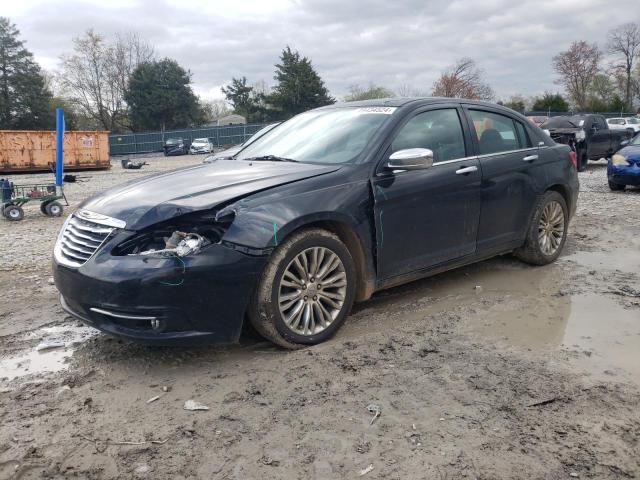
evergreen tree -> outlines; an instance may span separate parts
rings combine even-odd
[[[554,94],[547,92],[540,98],[536,98],[532,107],[532,111],[537,111],[566,112],[570,109],[567,101],[565,100],[563,96],[558,93]]]
[[[0,129],[43,129],[52,127],[51,92],[47,89],[44,78],[38,64],[33,60],[33,56],[24,46],[23,42],[19,38],[19,30],[12,24],[8,18],[0,17]]]
[[[277,64],[274,79],[278,82],[267,99],[267,103],[277,110],[282,118],[287,118],[310,109],[334,103],[335,99],[331,97],[321,78],[314,69],[308,57],[301,57],[297,51],[293,51],[287,46],[283,51],[280,58],[281,63]]]
[[[196,96],[190,86],[191,80],[190,73],[186,71],[175,61],[171,59],[142,63],[134,71],[131,77],[124,97],[130,109],[130,113],[134,131],[181,128],[199,125],[203,122],[203,111]]]
[[[253,87],[247,85],[247,80],[244,76],[241,78],[232,78],[231,85],[221,88],[222,93],[225,94],[226,99],[233,107],[235,113],[247,117],[251,111],[253,106],[252,103],[252,93]]]

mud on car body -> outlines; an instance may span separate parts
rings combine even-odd
[[[434,98],[381,100],[333,105],[300,114],[242,150],[235,158],[154,176],[110,190],[84,202],[62,227],[54,252],[54,277],[66,311],[105,332],[152,343],[236,342],[244,322],[250,322],[260,334],[280,345],[293,348],[326,340],[342,325],[354,301],[365,300],[378,290],[511,251],[533,265],[555,261],[565,242],[569,220],[576,207],[578,187],[574,153],[565,145],[558,145],[524,117],[508,109],[483,102]]]

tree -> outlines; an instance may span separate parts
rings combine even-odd
[[[546,92],[541,98],[535,98],[532,106],[532,110],[538,112],[566,112],[570,109],[568,103],[561,94],[557,93]]]
[[[368,88],[363,88],[358,85],[352,85],[349,89],[349,95],[345,96],[344,101],[352,101],[376,99],[386,98],[394,96],[394,92],[384,87],[375,85],[370,83]]]
[[[335,99],[331,97],[323,81],[314,69],[308,57],[301,57],[297,51],[293,52],[288,45],[282,52],[280,59],[281,63],[275,65],[276,70],[274,78],[278,83],[273,89],[272,93],[266,98],[266,103],[276,109],[280,117],[287,118],[310,109],[334,103]]]
[[[204,123],[203,112],[197,97],[191,89],[191,75],[172,59],[164,59],[159,61],[154,61],[141,64],[135,69],[130,79],[124,98],[130,109],[132,124],[135,131],[145,130],[183,128]]]
[[[247,117],[252,107],[251,96],[253,88],[252,86],[247,85],[247,80],[244,76],[241,78],[232,78],[231,84],[229,86],[220,88],[223,94],[224,94],[228,102],[233,106],[233,110],[238,114]]]
[[[205,123],[210,124],[221,117],[231,114],[233,110],[228,104],[227,102],[221,99],[212,100],[203,102],[201,106],[203,110],[204,114]]]
[[[616,28],[610,31],[608,35],[607,49],[610,54],[620,57],[620,61],[615,67],[624,73],[624,93],[626,106],[630,110],[633,105],[633,83],[632,74],[635,60],[640,56],[640,25],[633,23],[627,23]]]
[[[23,42],[19,38],[20,32],[8,18],[0,17],[0,129],[38,129],[50,128],[51,118],[51,92],[46,86],[45,78],[38,64],[33,60],[33,56],[24,46]]]
[[[589,87],[594,77],[598,72],[601,53],[596,44],[589,44],[584,41],[577,41],[572,43],[568,50],[560,53],[553,57],[552,64],[555,71],[560,77],[558,83],[564,85],[570,97],[578,108],[582,110],[586,108]]]
[[[513,95],[508,101],[504,102],[499,102],[497,103],[516,111],[522,113],[527,109],[527,104],[529,103],[528,99],[521,95]]]
[[[478,68],[474,60],[470,58],[462,58],[453,65],[445,70],[434,84],[432,95],[435,96],[457,98],[463,98],[481,100],[489,100],[493,99],[494,95],[492,88],[484,81],[484,76],[483,71]]]
[[[109,45],[103,36],[89,29],[84,36],[73,39],[74,53],[62,58],[62,68],[58,78],[62,89],[78,108],[82,114],[94,120],[98,128],[114,131],[127,130],[130,126],[127,107],[124,97],[132,72],[142,63],[150,61],[154,58],[153,48],[144,42],[135,34],[117,36],[115,42]]]

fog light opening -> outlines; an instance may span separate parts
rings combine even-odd
[[[157,330],[160,329],[161,325],[161,323],[159,319],[153,319],[149,321],[153,330]]]

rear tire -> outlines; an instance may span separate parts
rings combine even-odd
[[[4,208],[3,213],[6,218],[11,221],[21,221],[24,217],[24,211],[20,206],[16,205],[9,205]]]
[[[291,349],[298,349],[308,345],[320,343],[330,338],[342,325],[351,309],[354,300],[356,275],[354,262],[349,251],[336,235],[321,229],[310,229],[295,233],[274,250],[251,298],[248,314],[251,323],[260,335],[280,346]]]
[[[46,212],[46,207],[49,202],[50,201],[45,201],[40,203],[40,210],[43,215],[48,215],[47,210]]]
[[[46,204],[45,209],[47,216],[54,217],[59,217],[62,215],[63,211],[63,207],[59,202],[55,201],[51,201]]]
[[[546,265],[556,260],[560,254],[566,241],[568,226],[568,208],[562,195],[555,191],[547,191],[539,200],[529,226],[524,245],[514,252],[515,256],[524,262],[536,265]]]
[[[625,189],[625,185],[622,185],[611,182],[613,181],[608,181],[608,183],[610,190],[615,191],[622,191]]]

